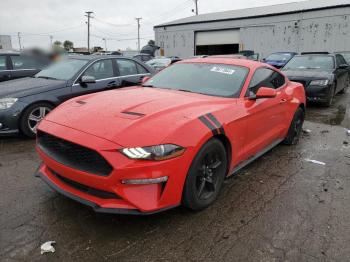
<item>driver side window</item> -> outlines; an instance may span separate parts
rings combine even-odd
[[[266,68],[260,68],[255,71],[255,72],[250,83],[248,90],[247,96],[249,96],[251,92],[252,93],[256,94],[260,87],[267,87],[275,89],[279,88],[285,84],[285,80],[284,76],[277,72],[273,70]]]
[[[98,61],[93,64],[84,72],[83,76],[91,76],[95,77],[96,80],[107,79],[105,78],[110,78],[114,77],[112,61],[111,59],[106,59],[108,60],[104,60]]]

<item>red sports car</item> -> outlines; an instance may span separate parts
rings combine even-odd
[[[288,80],[280,71],[266,64],[247,60],[238,59],[210,58],[184,60],[171,66],[144,82],[143,86],[138,86],[86,95],[67,101],[53,111],[39,124],[37,138],[37,150],[43,161],[36,174],[59,192],[100,212],[128,214],[149,214],[174,207],[181,204],[193,210],[200,210],[210,205],[216,199],[226,177],[234,174],[240,169],[283,141],[287,144],[297,144],[302,127],[305,113],[305,93],[302,85]]]

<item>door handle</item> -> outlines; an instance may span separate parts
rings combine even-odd
[[[108,87],[116,87],[117,86],[116,81],[112,81],[108,83],[107,86]]]

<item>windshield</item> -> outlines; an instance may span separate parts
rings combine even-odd
[[[145,63],[153,67],[166,67],[171,64],[171,59],[165,58],[161,59],[153,59]]]
[[[275,53],[270,55],[265,59],[268,60],[281,61],[285,61],[289,60],[292,56],[291,54],[285,53]]]
[[[284,69],[332,69],[334,68],[334,60],[332,56],[327,56],[312,55],[308,56],[296,56],[291,59],[286,65]]]
[[[66,59],[59,61],[46,68],[34,76],[37,78],[55,79],[62,80],[69,80],[81,70],[83,66],[87,64],[89,60],[71,59]]]
[[[179,63],[167,68],[154,76],[143,85],[145,86],[190,92],[216,96],[229,97],[238,97],[249,70],[248,68],[236,66],[221,64],[188,63]]]

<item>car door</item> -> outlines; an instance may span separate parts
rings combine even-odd
[[[40,63],[33,57],[28,56],[24,55],[11,55],[9,56],[11,65],[12,65],[11,78],[14,79],[33,76],[40,71],[43,67],[44,66]]]
[[[246,120],[246,125],[249,130],[247,131],[245,139],[245,146],[246,158],[252,157],[257,153],[275,142],[277,142],[282,138],[283,134],[287,127],[285,122],[288,101],[291,100],[291,96],[286,94],[285,90],[286,88],[286,79],[282,74],[269,68],[262,67],[257,69],[254,74],[249,85],[245,100],[245,109],[247,113]],[[252,99],[261,87],[269,87],[277,90],[277,96],[273,98]]]
[[[116,61],[117,66],[121,81],[121,85],[124,86],[130,86],[139,85],[141,82],[144,76],[151,75],[148,71],[142,64],[130,59],[118,58],[114,61]]]
[[[83,72],[77,79],[72,87],[72,92],[73,96],[76,96],[96,92],[112,89],[120,87],[120,80],[118,76],[114,65],[112,59],[103,59],[96,61],[87,67]],[[82,76],[90,76],[95,78],[95,83],[81,83]]]
[[[3,81],[10,80],[11,78],[11,71],[9,66],[8,57],[7,55],[0,55],[0,82]]]
[[[336,67],[335,74],[337,81],[337,87],[336,92],[338,92],[344,89],[347,82],[348,72],[348,68],[343,68],[339,67],[342,65],[346,65],[347,64],[345,60],[342,55],[338,54],[336,56]]]

